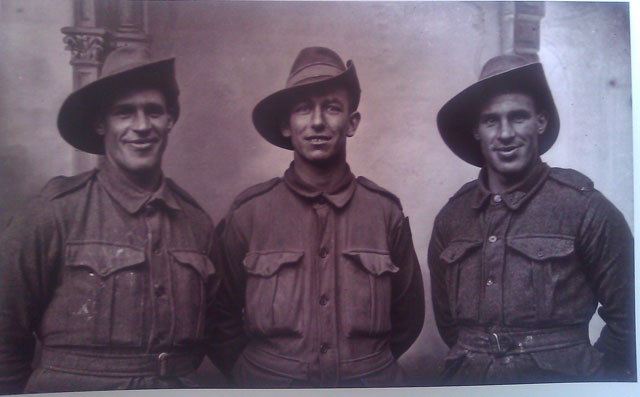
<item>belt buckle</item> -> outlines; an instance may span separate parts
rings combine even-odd
[[[507,354],[512,347],[513,343],[512,339],[505,335],[499,335],[495,332],[491,334],[491,341],[494,342],[497,348],[497,351],[496,355],[502,356]]]
[[[168,365],[169,353],[165,352],[163,352],[158,355],[157,360],[158,358],[158,373],[159,377],[165,377],[169,376],[169,370]]]

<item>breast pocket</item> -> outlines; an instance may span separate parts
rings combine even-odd
[[[84,344],[100,346],[114,345],[131,346],[140,346],[143,341],[143,313],[145,284],[144,271],[145,256],[143,250],[127,246],[103,243],[81,243],[67,243],[65,258],[66,272],[63,290],[66,302],[65,308],[67,321],[66,332],[68,341],[73,344]]]
[[[247,275],[245,316],[249,331],[259,333],[266,336],[297,335],[302,335],[302,313],[304,297],[304,282],[300,268],[303,252],[249,252],[243,262]]]
[[[542,325],[545,320],[572,315],[570,307],[577,307],[572,303],[579,303],[570,297],[573,285],[578,280],[584,279],[584,275],[577,266],[572,265],[575,261],[571,259],[574,253],[574,241],[572,237],[552,236],[524,236],[508,238],[507,244],[510,249],[507,254],[507,266],[505,285],[509,287],[505,289],[505,321],[509,323],[526,323],[530,320]]]
[[[343,253],[346,262],[342,268],[345,275],[341,289],[342,297],[341,301],[343,316],[342,320],[349,336],[364,335],[378,335],[388,333],[391,329],[391,306],[392,294],[391,275],[399,271],[398,267],[394,265],[387,251],[352,250]]]
[[[194,340],[201,338],[204,332],[204,324],[206,313],[208,292],[206,289],[209,281],[216,273],[214,265],[207,256],[196,251],[173,249],[169,249],[172,259],[172,270],[174,282],[173,295],[176,319],[174,343],[178,346],[192,344]]]
[[[472,321],[477,320],[478,316],[477,304],[479,297],[479,286],[481,282],[481,270],[479,254],[482,242],[478,241],[463,240],[451,242],[441,253],[440,259],[446,268],[446,280],[447,294],[449,301],[449,306],[454,317],[459,320],[467,319]]]

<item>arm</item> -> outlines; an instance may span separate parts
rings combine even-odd
[[[242,270],[242,261],[246,253],[246,244],[244,239],[238,231],[230,213],[216,228],[214,250],[214,255],[217,267],[221,269],[222,279],[212,306],[212,344],[209,352],[210,360],[229,378],[233,365],[243,350],[248,341],[244,328],[243,312],[244,306],[244,290],[245,282]]]
[[[598,299],[602,305],[598,312],[606,324],[594,346],[604,354],[603,363],[604,376],[609,379],[624,380],[636,379],[635,357],[634,281],[633,256],[633,238],[622,214],[605,198],[595,190],[589,200],[587,210],[583,219],[576,244],[578,252],[586,268],[587,274]]]
[[[445,247],[441,232],[439,225],[439,217],[435,220],[428,250],[428,262],[430,271],[431,289],[431,296],[436,323],[440,334],[445,343],[451,348],[456,342],[458,332],[449,305],[446,281],[446,269],[442,264],[440,260],[440,256]]]
[[[392,276],[392,299],[391,316],[392,328],[390,342],[392,354],[397,359],[415,342],[424,324],[425,308],[423,281],[420,266],[414,248],[408,218],[402,218],[393,233],[391,256],[393,263],[397,265],[400,270]]]
[[[43,199],[37,199],[28,206],[24,212],[14,217],[10,223],[0,236],[0,393],[17,393],[22,391],[31,373],[31,362],[33,358],[35,342],[34,332],[53,290],[55,282],[55,270],[59,261],[61,237],[57,229],[54,215],[50,203]]]

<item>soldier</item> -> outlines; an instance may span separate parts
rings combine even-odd
[[[61,106],[58,119],[58,128],[63,138],[72,146],[85,152],[106,155],[97,169],[74,176],[52,178],[21,215],[14,217],[0,238],[0,392],[49,392],[87,390],[183,387],[193,386],[194,373],[203,359],[205,338],[212,332],[210,321],[214,295],[220,283],[220,273],[215,260],[217,239],[209,217],[190,196],[162,173],[161,163],[170,132],[179,116],[178,89],[174,72],[174,59],[151,62],[147,51],[132,46],[114,50],[105,61],[101,78],[72,93]],[[42,354],[35,370],[31,369],[36,337],[41,342]]]
[[[481,168],[478,179],[464,185],[449,201],[436,217],[429,249],[433,307],[440,334],[451,349],[446,359],[445,382],[453,384],[602,380],[635,380],[633,256],[632,235],[621,213],[594,187],[590,179],[575,170],[548,167],[539,157],[553,145],[559,133],[559,116],[541,64],[516,55],[502,55],[487,61],[479,80],[442,106],[437,119],[440,134],[451,150],[464,161]],[[590,345],[588,325],[599,303],[603,305],[598,312],[606,324],[595,346]]]
[[[284,89],[264,98],[253,110],[253,123],[260,134],[273,145],[293,151],[293,161],[283,176],[249,188],[236,198],[226,218],[222,234],[236,300],[240,302],[234,317],[247,331],[248,342],[233,370],[236,381],[246,387],[364,386],[400,384],[400,369],[396,361],[417,338],[424,321],[424,295],[420,268],[414,251],[408,219],[404,217],[397,197],[363,177],[354,178],[346,161],[346,141],[355,134],[361,117],[357,110],[360,97],[360,90],[355,68],[350,60],[346,66],[337,54],[328,48],[313,47],[303,49],[295,60]]]

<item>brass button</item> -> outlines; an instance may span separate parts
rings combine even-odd
[[[325,306],[328,302],[328,298],[327,296],[323,294],[320,298],[319,303],[321,306]]]
[[[319,255],[322,258],[326,258],[328,255],[328,249],[326,247],[322,247],[320,250]]]
[[[161,284],[157,284],[154,286],[154,290],[156,297],[160,297],[164,295],[165,293],[165,287]]]
[[[497,241],[497,237],[494,235],[493,235],[489,237],[488,240],[491,243],[493,243]]]
[[[491,278],[490,278],[486,281],[486,285],[489,286],[493,285],[494,283],[493,279]]]
[[[493,199],[494,199],[494,202],[499,203],[503,200],[502,199],[501,195],[495,195]]]
[[[320,353],[324,354],[327,353],[330,347],[328,343],[323,343],[320,348]]]

